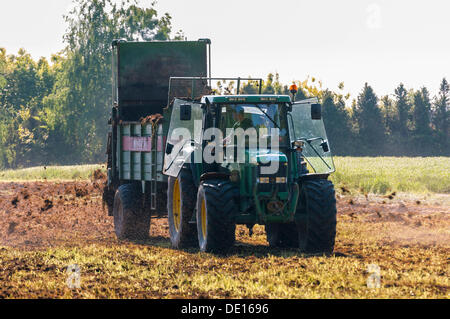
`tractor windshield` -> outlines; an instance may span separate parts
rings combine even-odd
[[[279,142],[280,147],[288,145],[287,134],[287,125],[285,108],[284,104],[224,104],[221,108],[220,128],[226,138],[229,134],[231,130],[235,130],[240,128],[244,130],[253,129],[256,134],[258,141],[262,139],[267,139],[267,145],[270,145],[271,141],[271,136],[277,133],[273,131],[278,130]],[[225,138],[225,143],[231,142]]]
[[[318,102],[315,99],[313,100],[307,100],[294,103],[289,118],[290,136],[291,142],[300,140],[304,142],[303,150],[302,154],[307,162],[308,169],[310,173],[321,174],[328,174],[334,172],[335,169],[323,121],[322,119],[312,119],[311,110],[311,105]]]

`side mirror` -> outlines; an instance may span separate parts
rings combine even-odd
[[[321,118],[321,105],[319,104],[311,104],[311,118],[314,120],[320,120]]]
[[[191,105],[189,104],[184,104],[180,105],[180,120],[183,121],[190,121],[191,119]]]
[[[329,146],[327,141],[326,140],[324,141],[319,145],[322,147],[324,153],[330,152],[329,151]]]

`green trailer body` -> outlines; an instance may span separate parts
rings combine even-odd
[[[173,77],[193,76],[206,77],[209,71],[208,59],[210,40],[188,41],[174,41],[128,42],[119,40],[113,42],[113,104],[111,122],[111,132],[109,137],[108,166],[109,184],[119,184],[125,180],[152,181],[155,177],[160,181],[164,180],[163,176],[151,169],[157,167],[157,171],[161,172],[161,162],[157,163],[153,160],[156,156],[157,149],[153,148],[157,141],[156,135],[163,137],[166,126],[162,119],[157,125],[150,123],[141,124],[142,120],[151,115],[160,114],[170,115],[170,110],[167,109],[168,103],[169,79]],[[123,149],[125,137],[132,146],[141,142],[153,147],[142,152],[138,147],[135,152],[129,148]],[[148,137],[148,143],[145,139],[141,137]],[[187,91],[191,88],[183,88]]]
[[[167,106],[169,83],[170,77],[196,76],[206,77],[208,73],[208,56],[209,40],[202,41],[164,41],[142,42],[132,42],[114,41],[113,46],[113,98],[115,105],[118,109],[118,118],[124,121],[136,121],[145,116],[162,112],[163,107]]]
[[[162,174],[163,152],[168,123],[164,121],[164,117],[170,118],[170,98],[168,94],[170,78],[191,76],[206,77],[210,71],[210,42],[207,38],[199,41],[169,41],[129,42],[121,40],[117,40],[112,43],[112,59],[113,103],[110,122],[111,128],[108,138],[108,188],[105,192],[104,196],[107,200],[110,216],[112,212],[112,200],[114,193],[121,184],[132,182],[141,182],[143,192],[149,189],[149,199],[152,209],[156,209],[156,194],[158,187],[162,190],[168,178]],[[191,94],[191,83],[180,83],[177,89],[186,95]]]

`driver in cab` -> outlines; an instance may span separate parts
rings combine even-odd
[[[244,112],[244,108],[241,106],[237,106],[237,107],[233,109],[233,118],[235,121],[234,126],[233,124],[233,129],[241,128],[245,130],[251,127],[254,127],[253,121],[250,119],[245,117]]]
[[[232,109],[232,117],[235,122],[232,127],[233,131],[239,128],[243,129],[244,131],[248,129],[249,128],[254,127],[254,122],[250,119],[245,117],[245,111],[243,107],[242,106],[238,106]],[[230,135],[224,138],[224,145],[230,144],[235,133],[231,132]]]

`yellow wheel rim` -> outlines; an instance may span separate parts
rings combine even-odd
[[[178,179],[176,179],[174,184],[173,193],[173,197],[172,202],[173,204],[172,211],[174,219],[174,224],[176,231],[178,231],[180,227],[181,219],[181,202],[180,198],[181,196],[180,191],[180,187]]]
[[[206,218],[206,206],[205,201],[206,200],[202,199],[201,208],[201,222],[202,234],[203,238],[206,238],[207,227]]]

